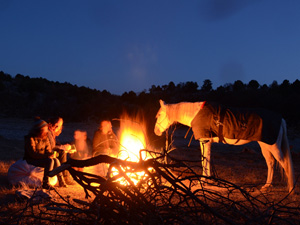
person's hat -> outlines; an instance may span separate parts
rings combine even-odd
[[[47,122],[41,119],[36,119],[33,126],[33,129],[37,130],[42,128],[48,125]]]

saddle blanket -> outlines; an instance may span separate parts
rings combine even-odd
[[[205,104],[192,121],[191,124],[195,139],[219,137],[221,141],[223,137],[231,139],[239,139],[253,141],[260,141],[271,145],[275,143],[278,136],[282,118],[280,114],[267,110],[259,108],[233,108],[225,107],[219,104],[205,102]],[[223,125],[222,129],[219,128]]]

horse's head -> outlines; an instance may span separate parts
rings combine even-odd
[[[156,116],[156,122],[155,126],[154,131],[156,135],[161,136],[164,131],[169,128],[169,127],[172,123],[169,118],[168,114],[167,113],[167,107],[164,102],[165,101],[160,100],[160,108]]]

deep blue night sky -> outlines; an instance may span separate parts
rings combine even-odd
[[[270,85],[275,79],[279,84],[287,78],[291,83],[298,79],[300,74],[300,1],[296,0],[193,0],[187,1],[171,0],[167,1],[161,0],[142,1],[138,0],[93,0],[89,1],[69,0],[64,1],[18,0],[0,0],[0,70],[13,76],[20,74],[32,77],[42,77],[52,81],[66,82],[119,94],[130,91],[138,92],[149,89],[153,85],[164,85],[172,81],[176,84],[189,81],[197,82],[200,87],[205,79],[211,79],[214,88],[238,80],[247,83],[251,80],[256,80],[261,84]]]

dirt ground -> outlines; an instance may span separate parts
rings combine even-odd
[[[234,146],[219,144],[213,144],[212,151],[212,158],[213,172],[215,176],[224,179],[242,187],[247,188],[254,191],[259,190],[266,180],[267,172],[267,167],[258,145],[255,143],[251,143],[244,146]],[[13,119],[0,119],[0,198],[0,206],[8,209],[10,205],[15,205],[18,201],[15,195],[16,188],[11,186],[8,182],[7,175],[7,170],[12,163],[23,157],[23,137],[27,132],[30,125],[31,121],[27,120]],[[191,135],[184,139],[187,130],[181,128],[173,135],[174,155],[187,159],[188,166],[194,163],[188,160],[196,160],[200,158],[199,142],[193,140],[188,148]],[[273,186],[266,195],[269,201],[279,201],[287,196],[287,190],[285,186],[285,182],[282,178],[281,171],[277,168],[275,172]],[[297,134],[291,133],[289,136],[293,162],[294,164],[295,176],[297,181],[296,188],[296,192],[300,193],[299,177],[300,175],[300,139]],[[93,131],[97,128],[97,124],[71,123],[73,124],[65,124],[61,139],[64,141],[72,140],[73,133],[76,129],[87,130],[89,137],[92,137]],[[84,200],[85,195],[82,188],[78,184],[62,192],[66,199],[70,199],[75,196],[76,198]],[[296,194],[289,200],[293,202],[300,202],[300,195]]]
[[[259,146],[255,141],[241,146],[237,146],[215,143],[212,144],[212,151],[211,155],[212,159],[212,170],[215,176],[229,181],[241,186],[254,186],[258,188],[265,184],[267,175],[267,166]],[[174,143],[177,152],[179,156],[187,159],[187,160],[200,158],[199,142],[193,139],[190,143],[191,134],[191,130],[188,134],[186,138],[181,138],[186,135],[187,129],[181,127],[175,134],[173,138]],[[298,180],[300,175],[300,166],[299,162],[300,158],[300,140],[298,136],[294,131],[290,131],[289,140],[294,167],[296,180]],[[285,183],[281,168],[277,165],[276,165],[272,190],[284,190]],[[300,185],[296,185],[296,190],[300,190]]]

